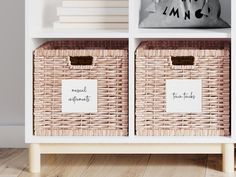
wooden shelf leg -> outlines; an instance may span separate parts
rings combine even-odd
[[[31,173],[40,173],[41,161],[40,145],[38,144],[30,144],[29,151],[29,169]]]
[[[223,152],[223,171],[226,173],[234,173],[234,144],[224,144],[221,146],[223,146],[222,150],[223,148],[222,154]]]

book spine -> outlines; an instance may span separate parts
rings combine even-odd
[[[65,15],[71,16],[82,15],[80,16],[93,15],[128,15],[128,8],[64,8],[60,7],[58,8],[57,9],[57,15],[60,16],[67,16]]]
[[[63,7],[76,8],[93,7],[104,7],[102,8],[117,7],[115,8],[119,7],[128,8],[128,2],[127,0],[117,1],[110,1],[98,0],[94,1],[89,0],[83,1],[85,0],[81,0],[79,1],[63,1],[62,4]]]
[[[53,26],[54,26],[54,29],[127,29],[128,27],[128,23],[65,23],[55,22]]]
[[[98,22],[102,23],[105,22],[103,23],[110,22],[120,22],[127,23],[128,21],[128,16],[60,16],[59,19],[60,22],[73,23],[83,23],[84,21],[84,23],[88,22],[86,23]]]

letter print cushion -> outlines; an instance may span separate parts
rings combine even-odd
[[[219,0],[153,0],[146,8],[141,10],[147,12],[146,16],[140,22],[140,27],[143,28],[201,28],[222,28],[231,27],[227,23],[220,18],[221,8]]]

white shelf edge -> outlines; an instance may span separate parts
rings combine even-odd
[[[140,29],[136,30],[134,36],[137,38],[159,38],[161,39],[166,38],[164,39],[173,38],[216,38],[231,38],[231,28],[226,28],[224,29]]]
[[[175,31],[173,34],[173,29],[139,29],[134,32],[134,38],[158,38],[162,39],[175,38],[228,38],[227,39],[231,38],[231,29],[214,29],[217,31],[213,32],[207,31],[208,32],[203,31],[200,29],[175,29]],[[115,30],[83,31],[53,31],[47,30],[49,31],[42,31],[34,32],[30,34],[30,38],[115,38],[129,38],[130,36],[128,31],[124,30]]]
[[[144,136],[119,137],[106,136],[100,137],[97,136],[93,137],[77,137],[65,136],[61,137],[55,136],[50,137],[40,136],[31,136],[31,138],[28,137],[26,140],[26,143],[50,143],[76,143],[83,144],[87,143],[89,144],[96,143],[109,144],[107,143],[116,144],[122,144],[126,143],[131,144],[159,144],[157,143],[164,144],[202,144],[209,143],[214,144],[229,143],[233,143],[234,139],[231,137],[214,137],[216,136],[208,137],[174,137],[162,136],[164,137],[152,136],[148,137]]]
[[[49,28],[41,31],[39,31],[31,32],[29,36],[31,37],[29,38],[129,38],[129,35],[128,30],[54,30]]]
[[[231,16],[232,32],[231,51],[231,132],[232,136],[235,137],[235,139],[234,143],[236,142],[236,91],[235,93],[236,85],[236,53],[235,49],[236,45],[236,13],[235,9],[236,5],[236,1],[234,0],[232,0],[231,3]]]

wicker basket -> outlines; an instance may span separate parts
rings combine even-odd
[[[34,134],[37,136],[127,136],[128,132],[128,53],[127,49],[128,41],[52,41],[44,44],[34,51]],[[62,112],[62,80],[97,80],[97,112],[89,113],[68,113]],[[75,63],[79,56],[82,61]]]
[[[230,43],[226,41],[147,41],[141,43],[136,53],[136,134],[140,136],[226,136],[230,135]],[[201,80],[202,86],[201,96],[202,104],[201,112],[171,112],[167,111],[167,80]],[[180,87],[180,85],[175,86]]]

